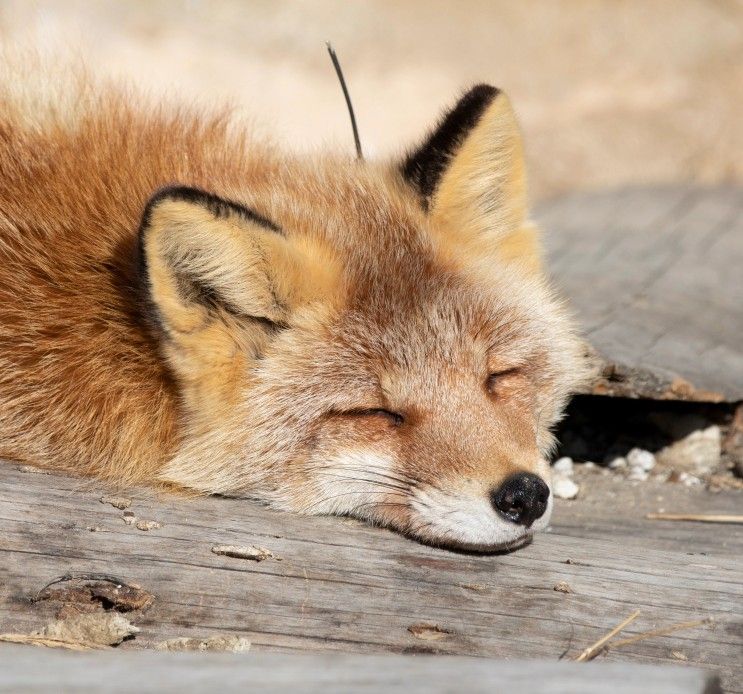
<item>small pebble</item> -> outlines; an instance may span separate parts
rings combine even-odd
[[[681,472],[679,476],[679,481],[687,487],[702,485],[703,481],[699,478],[693,475],[691,475],[685,472]]]
[[[578,495],[579,491],[579,487],[571,478],[559,478],[554,483],[553,491],[556,498],[563,499],[575,499]]]
[[[638,448],[633,448],[626,456],[628,464],[630,468],[638,468],[643,471],[648,472],[654,468],[656,461],[654,454],[646,450]]]
[[[626,457],[618,457],[611,460],[608,464],[609,469],[623,469],[627,468],[628,464]]]
[[[152,520],[139,520],[135,522],[135,527],[139,530],[144,531],[148,531],[158,529],[162,527],[162,524],[156,521]]]
[[[135,524],[137,520],[135,515],[133,511],[126,510],[122,515],[124,521],[126,525],[131,525]]]
[[[571,588],[568,583],[564,581],[560,581],[555,585],[553,589],[554,591],[568,594],[573,592]]]
[[[569,457],[563,457],[555,461],[553,465],[553,470],[557,473],[561,473],[567,475],[572,475],[573,471],[573,460]]]
[[[131,499],[124,497],[112,496],[108,496],[104,495],[99,499],[100,503],[105,504],[109,504],[116,508],[120,510],[124,510],[128,508],[131,504]]]
[[[672,651],[671,653],[672,657],[678,660],[683,661],[687,661],[688,657],[683,653],[679,651]]]
[[[640,467],[630,467],[629,475],[628,473],[627,478],[628,480],[637,481],[644,481],[648,479],[648,472],[644,470]]]

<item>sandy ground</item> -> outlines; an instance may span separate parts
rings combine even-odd
[[[52,50],[71,50],[87,58],[101,72],[120,75],[157,92],[167,91],[207,103],[231,101],[273,134],[293,145],[309,149],[329,143],[352,150],[350,130],[341,94],[323,44],[331,39],[341,56],[355,102],[365,150],[371,156],[386,156],[411,144],[463,87],[480,80],[494,83],[511,93],[526,133],[534,198],[571,190],[644,183],[743,181],[743,130],[739,125],[743,108],[743,2],[736,0],[606,0],[453,1],[315,0],[311,2],[170,0],[103,2],[7,0],[0,5],[0,39],[4,45],[28,42]]]

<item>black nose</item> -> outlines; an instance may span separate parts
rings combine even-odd
[[[543,515],[547,507],[550,491],[546,483],[539,476],[529,473],[517,473],[506,479],[502,486],[491,494],[491,502],[500,515],[512,522],[529,527],[537,519]]]

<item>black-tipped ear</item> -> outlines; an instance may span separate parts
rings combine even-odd
[[[459,246],[470,245],[473,252],[480,255],[496,253],[508,260],[516,259],[523,265],[538,268],[540,255],[535,229],[528,221],[525,168],[521,132],[509,100],[503,92],[485,84],[471,89],[444,118],[422,146],[410,155],[402,165],[402,174],[416,192],[434,227]]]
[[[487,109],[499,95],[500,90],[490,85],[481,84],[472,88],[464,94],[453,108],[443,115],[439,123],[421,145],[409,154],[402,164],[401,170],[404,178],[417,189],[423,204],[427,208],[450,161],[469,133],[478,123]]]
[[[149,299],[159,323],[171,335],[190,334],[206,325],[213,309],[220,309],[232,314],[280,322],[286,311],[286,300],[291,288],[287,287],[292,261],[286,239],[276,225],[250,209],[200,190],[184,187],[170,187],[157,192],[146,206],[139,232],[140,268]]]

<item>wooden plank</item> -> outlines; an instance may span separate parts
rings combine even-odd
[[[541,205],[536,216],[544,227],[551,268],[558,285],[570,301],[591,344],[607,362],[604,376],[592,392],[623,396],[706,401],[743,400],[743,189],[731,187],[671,187],[634,189],[568,196]]]
[[[419,658],[396,656],[250,654],[244,657],[208,654],[122,653],[73,654],[48,651],[41,652],[12,647],[0,652],[0,691],[17,693],[54,691],[99,692],[199,692],[289,691],[323,694],[338,692],[381,692],[413,694],[437,692],[477,692],[510,691],[537,694],[647,694],[714,694],[720,690],[715,677],[698,669],[610,664],[587,664],[495,661],[462,657]]]
[[[743,692],[743,583],[742,579],[743,527],[645,521],[644,513],[660,510],[732,513],[740,509],[740,494],[723,492],[715,495],[649,481],[637,486],[597,474],[584,482],[585,499],[558,503],[552,532],[540,534],[532,545],[510,555],[466,555],[423,546],[391,533],[346,519],[305,517],[269,511],[252,502],[214,497],[192,500],[169,496],[160,498],[145,490],[132,490],[132,509],[139,518],[161,521],[161,529],[144,532],[122,522],[122,512],[98,501],[103,490],[96,483],[53,475],[24,473],[8,463],[0,468],[0,631],[25,633],[44,624],[55,612],[51,602],[29,602],[46,583],[70,571],[105,573],[139,584],[157,596],[151,608],[131,615],[141,632],[120,649],[147,648],[164,639],[225,633],[246,635],[258,650],[464,655],[511,659],[540,658],[552,661],[577,654],[637,608],[643,615],[626,630],[626,637],[676,622],[712,617],[715,627],[703,626],[633,644],[601,657],[606,660],[678,665],[682,662],[719,673],[730,692]],[[263,545],[279,556],[259,563],[212,554],[214,543]],[[417,639],[407,628],[422,623],[438,625],[449,633],[436,642]],[[571,594],[553,590],[561,580],[571,585]]]

